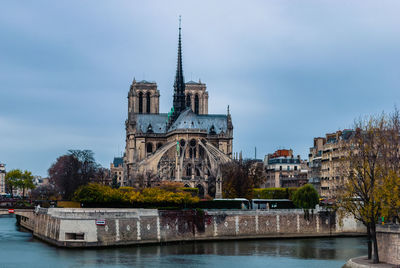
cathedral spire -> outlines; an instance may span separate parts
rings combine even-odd
[[[182,58],[182,52],[181,31],[181,15],[179,18],[179,29],[178,46],[177,67],[174,85],[174,98],[173,102],[174,110],[174,119],[186,108],[185,105],[185,85],[183,73]]]

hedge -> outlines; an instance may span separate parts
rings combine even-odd
[[[253,198],[258,199],[292,199],[293,195],[297,190],[297,188],[254,188],[253,191]]]
[[[94,183],[89,183],[88,185],[82,186],[74,193],[73,200],[78,202],[83,203],[87,206],[92,206],[92,205],[108,207],[110,206],[115,207],[142,207],[171,206],[183,204],[190,204],[199,202],[199,197],[193,197],[191,192],[184,191],[178,189],[174,192],[168,191],[157,187],[151,188],[146,188],[140,191],[130,187],[122,187],[118,189],[114,189],[108,186]]]
[[[199,192],[199,189],[198,188],[186,187],[182,187],[178,189],[181,190],[181,191],[189,193],[194,197],[198,196]]]

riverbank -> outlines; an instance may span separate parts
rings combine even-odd
[[[153,209],[73,209],[51,208],[49,209],[40,209],[39,213],[29,212],[23,212],[17,213],[18,222],[24,227],[32,231],[33,235],[53,245],[64,247],[97,247],[191,241],[252,239],[271,238],[344,236],[361,235],[365,233],[364,227],[353,219],[347,218],[340,221],[334,213],[326,211],[317,211],[307,219],[302,210],[195,210],[165,211]]]
[[[362,256],[360,257],[353,258],[349,260],[348,260],[344,266],[341,268],[391,268],[396,267],[395,265],[391,264],[383,263],[373,264],[372,261],[367,258],[367,256]]]
[[[297,238],[287,239],[224,241],[206,241],[199,243],[177,243],[171,244],[138,246],[80,249],[60,248],[51,246],[32,236],[32,232],[24,232],[15,224],[16,218],[12,215],[0,216],[0,251],[1,267],[103,267],[174,268],[195,267],[199,268],[222,267],[238,268],[247,267],[284,267],[331,268],[341,267],[351,256],[359,256],[366,253],[366,241],[365,237],[325,238],[309,238],[305,239]]]

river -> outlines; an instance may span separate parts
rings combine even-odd
[[[31,233],[23,230],[18,227],[14,216],[0,216],[0,267],[138,267],[161,267],[165,268],[192,267],[227,267],[231,268],[238,267],[248,268],[253,267],[295,267],[320,268],[341,267],[349,258],[366,254],[366,239],[361,237],[355,238],[318,238],[296,239],[251,240],[243,241],[203,242],[157,246],[135,246],[114,248],[92,249],[62,249],[51,246],[33,237]]]

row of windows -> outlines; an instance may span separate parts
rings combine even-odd
[[[143,103],[145,97],[146,105],[146,113],[150,113],[151,99],[150,94],[149,92],[144,95],[143,92],[140,92],[139,95],[139,112],[141,115],[144,111],[143,110]],[[194,112],[197,114],[199,114],[199,98],[198,94],[196,94],[194,100]],[[189,93],[186,97],[186,107],[191,107],[191,96]]]
[[[189,143],[189,157],[192,158],[197,158],[198,156],[201,158],[203,158],[205,154],[204,155],[204,150],[200,145],[199,150],[199,155],[198,155],[196,147],[197,143],[196,140],[192,139]],[[150,142],[146,144],[146,152],[149,153],[153,153],[153,143]],[[183,149],[185,145],[185,140],[182,139],[180,142],[180,154],[184,153],[183,152]],[[163,146],[163,144],[161,143],[157,143],[156,150],[157,150]]]
[[[146,148],[147,153],[152,153],[153,151],[153,144],[151,143],[147,143]],[[163,144],[161,143],[157,143],[157,147],[156,145],[157,150],[163,146]]]
[[[294,170],[298,170],[298,167],[296,166],[294,166]],[[289,171],[290,170],[290,166],[287,166],[287,170]],[[283,170],[282,165],[281,167],[280,165],[279,170]]]
[[[199,114],[199,98],[198,94],[195,95],[194,104],[194,112],[197,114]],[[186,107],[191,107],[191,96],[189,93],[186,97]]]
[[[288,159],[281,159],[277,158],[279,159],[270,159],[268,160],[268,164],[287,163],[290,164],[300,164],[300,161],[301,160],[292,158]]]

